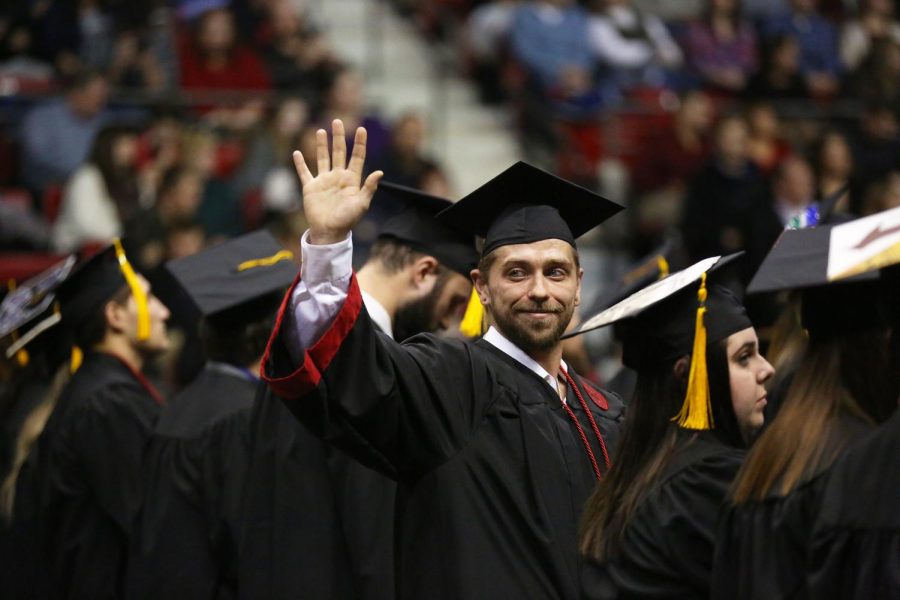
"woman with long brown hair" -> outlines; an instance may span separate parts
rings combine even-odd
[[[610,310],[628,318],[620,323],[624,363],[637,371],[637,385],[628,410],[617,460],[588,503],[582,519],[581,551],[587,560],[584,595],[588,598],[641,597],[701,597],[707,595],[716,518],[730,483],[743,458],[743,447],[762,423],[766,392],[763,386],[774,370],[758,352],[757,336],[740,301],[726,288],[707,283],[696,271],[709,259],[639,292],[621,304],[643,297],[654,301],[635,313],[616,307]],[[660,299],[662,288],[690,279],[693,268],[693,281]]]
[[[802,597],[808,545],[818,488],[833,462],[877,424],[888,418],[896,406],[897,392],[896,370],[891,367],[890,332],[882,287],[875,274],[861,281],[802,289],[802,323],[808,335],[807,345],[778,416],[758,439],[735,480],[728,507],[724,512],[717,533],[711,596],[728,599]],[[767,291],[789,286],[798,287],[819,269],[814,261],[818,252],[814,245],[818,236],[827,252],[828,227],[810,231],[787,232],[763,264],[750,290]],[[807,241],[802,255],[790,257],[793,238]],[[785,267],[786,258],[794,260],[792,267]]]

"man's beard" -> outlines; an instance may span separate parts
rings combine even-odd
[[[526,353],[537,352],[545,352],[555,347],[559,342],[574,313],[574,305],[566,307],[562,306],[555,310],[548,306],[541,306],[531,307],[532,310],[544,310],[555,313],[558,319],[539,329],[524,327],[515,317],[515,312],[500,314],[492,314],[493,319],[499,331],[511,342]]]
[[[394,315],[393,330],[395,340],[402,341],[416,335],[435,331],[438,327],[435,317],[436,307],[440,296],[447,282],[448,277],[439,277],[430,293],[399,307]]]

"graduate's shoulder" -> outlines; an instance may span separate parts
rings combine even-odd
[[[158,436],[181,438],[190,438],[202,435],[221,420],[235,418],[241,421],[243,413],[250,413],[257,390],[257,384],[239,375],[219,372],[207,367],[190,383],[173,397],[162,410],[154,433]]]

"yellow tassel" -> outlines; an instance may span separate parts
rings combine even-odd
[[[113,240],[116,255],[120,269],[129,287],[136,304],[137,310],[137,340],[144,341],[150,337],[150,332],[151,328],[147,296],[126,256],[120,240],[117,238]]]
[[[704,321],[706,310],[707,291],[706,286],[706,272],[701,277],[701,283],[698,293],[699,304],[696,316],[695,332],[686,397],[680,412],[672,419],[677,421],[680,427],[693,430],[708,430],[714,427],[710,398],[706,355],[707,333]]]
[[[288,250],[282,250],[271,256],[245,261],[241,263],[237,266],[237,271],[240,272],[259,267],[271,266],[283,260],[293,260],[293,253]]]
[[[484,333],[484,310],[474,285],[472,291],[463,319],[460,324],[459,329],[462,334],[468,337],[478,337]]]
[[[73,346],[71,351],[70,364],[70,374],[74,374],[80,367],[82,363],[83,359],[83,354],[81,350],[78,346]]]
[[[665,257],[661,254],[657,256],[657,264],[659,272],[658,280],[666,278],[670,273],[670,269],[669,264]]]

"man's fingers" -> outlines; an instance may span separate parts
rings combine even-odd
[[[373,197],[377,189],[378,184],[383,176],[383,172],[379,170],[372,173],[367,177],[362,188],[369,200]]]
[[[319,129],[316,133],[317,149],[317,176],[330,171],[330,162],[328,148],[327,132],[323,129]]]
[[[346,142],[344,125],[341,120],[335,119],[332,124],[332,165],[334,169],[341,169],[345,168],[346,162]]]
[[[366,155],[367,132],[364,127],[359,127],[356,131],[353,147],[352,155],[348,167],[348,169],[361,179]]]
[[[304,158],[299,150],[295,150],[292,155],[292,156],[296,171],[300,179],[302,186],[306,186],[313,178]]]

